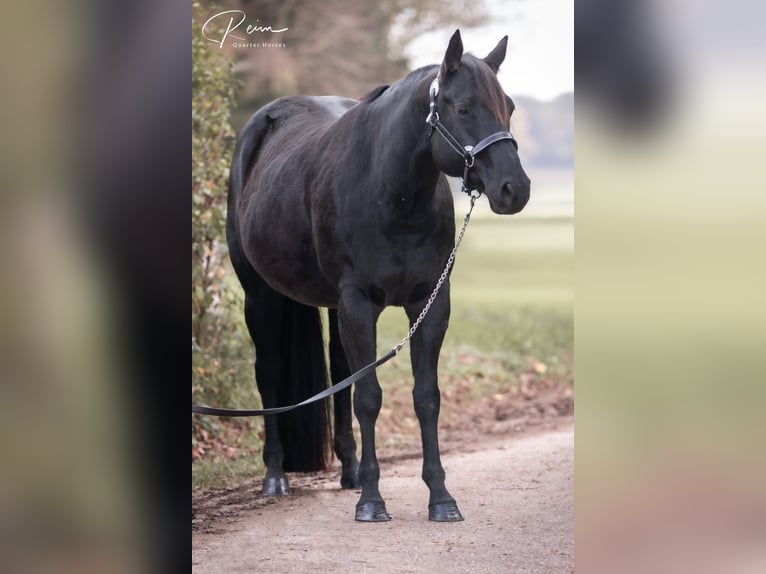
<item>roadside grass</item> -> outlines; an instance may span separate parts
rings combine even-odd
[[[519,386],[522,374],[532,371],[560,385],[572,385],[573,378],[573,219],[569,217],[554,218],[474,216],[458,253],[451,279],[451,314],[450,325],[440,356],[439,382],[442,393],[442,421],[447,422],[457,409],[449,407],[452,400],[462,405]],[[401,354],[377,372],[384,391],[380,422],[389,432],[378,432],[380,444],[393,448],[404,442],[403,436],[419,433],[412,405],[412,379],[408,349],[404,349]],[[262,421],[256,420],[251,430],[237,435],[236,456],[227,458],[214,455],[192,463],[192,487],[219,486],[262,474],[264,470],[261,459]],[[385,353],[403,337],[409,327],[403,309],[391,308],[382,313],[378,323],[378,354]],[[261,402],[254,392],[254,404]]]

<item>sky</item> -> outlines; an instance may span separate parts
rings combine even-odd
[[[560,94],[574,90],[573,55],[573,32],[574,0],[483,0],[490,16],[488,25],[461,31],[464,49],[481,57],[486,56],[504,35],[510,36],[506,59],[500,70],[499,79],[507,93],[513,96],[526,95],[542,100],[551,100]],[[420,37],[413,41],[407,51],[413,68],[440,62],[454,28],[450,27]]]

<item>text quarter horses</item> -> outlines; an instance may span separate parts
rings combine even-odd
[[[376,89],[360,101],[330,96],[281,98],[256,111],[240,133],[232,162],[228,203],[227,236],[232,262],[245,292],[245,318],[256,349],[255,376],[265,408],[295,403],[326,386],[326,369],[318,307],[329,307],[330,373],[336,382],[375,360],[377,318],[386,306],[403,306],[411,324],[417,319],[445,266],[456,235],[451,191],[443,174],[462,177],[467,160],[440,130],[444,127],[456,142],[475,145],[491,134],[507,130],[514,106],[495,77],[506,53],[507,36],[484,60],[464,53],[459,30],[452,36],[441,65],[420,68],[392,85]],[[446,488],[437,435],[440,400],[436,367],[450,312],[449,283],[447,279],[411,343],[414,407],[420,423],[423,449],[423,478],[430,490],[429,519],[439,521],[463,520],[456,503]],[[342,465],[341,487],[362,489],[355,516],[360,521],[390,520],[379,487],[379,467],[375,450],[375,423],[381,407],[381,390],[374,372],[354,385],[353,407],[361,432],[361,458],[358,462],[352,429],[350,388],[340,392],[334,400],[334,449]],[[325,468],[330,432],[326,402],[266,418],[263,456],[267,470],[262,490],[269,496],[290,493],[285,471],[310,471]],[[494,213],[517,214],[529,200],[530,184],[509,133],[476,155],[466,185],[485,194]],[[437,91],[439,128],[425,123]]]

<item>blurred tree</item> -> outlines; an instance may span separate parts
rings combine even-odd
[[[200,35],[200,18],[204,15],[199,2],[193,2],[192,41],[192,391],[194,401],[230,405],[238,402],[239,389],[253,390],[251,348],[243,325],[241,290],[229,273],[225,237],[225,209],[230,157],[234,141],[234,132],[230,124],[230,107],[234,104],[237,83],[230,60]],[[218,426],[214,419],[198,417],[197,421],[212,430]]]
[[[230,42],[222,48],[236,64],[234,69],[244,83],[233,118],[233,125],[239,128],[258,107],[280,96],[300,94],[331,94],[357,98],[380,84],[389,84],[409,72],[409,65],[404,53],[410,41],[428,31],[449,26],[465,29],[486,22],[486,13],[481,2],[472,4],[470,12],[465,10],[464,3],[458,0],[310,0],[225,0],[225,9],[241,10],[247,14],[247,23],[289,30],[279,33],[256,33],[248,38],[254,42],[283,43],[287,48],[258,49],[234,48]],[[212,16],[216,10],[208,5],[207,13]]]

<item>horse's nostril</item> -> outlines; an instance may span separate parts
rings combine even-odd
[[[512,184],[510,181],[506,181],[503,185],[502,190],[504,194],[513,194],[513,189]]]

